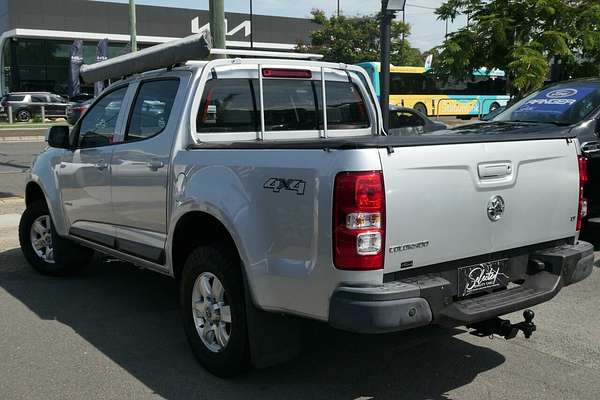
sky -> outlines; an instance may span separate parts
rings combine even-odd
[[[445,22],[437,20],[433,13],[435,8],[442,4],[444,0],[408,0],[405,15],[406,21],[411,25],[412,33],[409,38],[411,45],[425,51],[442,43],[445,33]],[[319,8],[325,10],[327,14],[334,14],[337,9],[337,0],[253,0],[253,8],[255,14],[273,15],[305,18],[310,16],[310,11],[314,8]],[[361,15],[375,13],[381,6],[379,0],[339,0],[342,13],[349,15]],[[168,6],[204,10],[208,9],[208,0],[136,0],[137,4]],[[249,0],[225,0],[225,10],[229,12],[242,12],[247,13],[249,9]],[[463,26],[466,22],[465,18],[458,18],[455,22],[449,24],[449,33]],[[127,4],[128,0],[102,0]]]

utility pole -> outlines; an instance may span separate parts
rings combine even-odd
[[[392,22],[395,17],[396,12],[400,11],[404,11],[406,0],[382,0],[382,15],[381,28],[380,47],[381,51],[380,74],[380,101],[383,123],[383,127],[386,132],[389,128],[389,105],[390,83],[390,59],[391,37],[391,28]]]
[[[386,6],[384,5],[381,26],[381,51],[380,74],[380,104],[383,120],[384,130],[388,131],[389,125],[389,103],[390,81],[390,58],[391,36],[391,23],[393,19],[393,14],[386,12]],[[387,2],[384,0],[384,4]]]
[[[210,27],[212,36],[213,44],[213,48],[224,49],[226,48],[225,16],[224,7],[224,0],[209,0],[209,5]],[[225,56],[214,56],[217,58],[225,58]]]
[[[402,38],[401,57],[402,60],[405,61],[404,56],[406,43],[405,38],[405,34],[403,29]],[[403,28],[404,30],[406,26],[405,11],[406,10],[402,10],[402,23],[404,28]]]
[[[130,33],[131,51],[134,52],[138,51],[137,44],[137,38],[136,15],[136,9],[135,0],[129,0],[129,19]]]
[[[340,15],[340,0],[337,0],[337,16],[339,19]]]
[[[254,30],[253,23],[253,0],[250,0],[250,5],[249,9],[250,13],[250,39],[251,49],[254,49],[254,39],[253,34]]]

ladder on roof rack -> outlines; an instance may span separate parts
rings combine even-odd
[[[212,49],[209,30],[197,34],[158,45],[132,53],[126,54],[104,61],[89,65],[82,65],[80,72],[80,77],[86,83],[90,83],[127,76],[138,73],[165,68],[192,60],[205,60],[210,54],[273,58],[296,59],[322,59],[322,55],[303,53],[290,53],[265,51],[222,49]]]

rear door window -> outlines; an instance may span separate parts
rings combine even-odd
[[[35,103],[44,103],[48,102],[46,96],[40,95],[32,95],[31,97],[31,101]]]
[[[152,137],[162,132],[168,123],[179,85],[179,81],[175,79],[168,80],[160,80],[144,82],[140,85],[128,126],[125,141],[128,142],[140,140]]]

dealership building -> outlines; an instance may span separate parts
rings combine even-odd
[[[95,63],[97,42],[106,38],[109,42],[109,58],[126,52],[129,40],[128,4],[86,0],[0,0],[0,59],[2,71],[0,82],[2,93],[18,91],[50,91],[63,95],[67,93],[70,52],[74,40],[84,40],[84,64]],[[226,13],[227,46],[231,48],[250,48],[277,51],[291,51],[300,42],[307,42],[316,25],[309,19],[280,17],[234,13]],[[137,38],[139,47],[143,48],[200,32],[208,23],[208,11],[165,7],[137,5]],[[85,87],[84,91],[93,92],[92,87]]]

